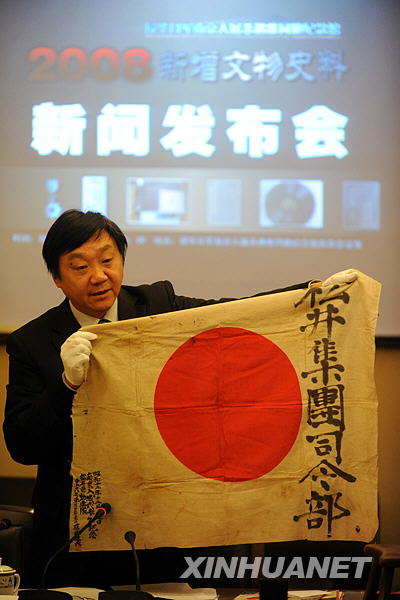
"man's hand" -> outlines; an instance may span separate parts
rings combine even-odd
[[[339,285],[347,283],[350,283],[354,281],[358,278],[358,272],[353,269],[348,269],[334,274],[323,281],[322,285]]]
[[[61,347],[60,355],[64,366],[64,376],[67,384],[74,388],[78,388],[86,378],[89,360],[92,350],[92,346],[91,342],[97,338],[96,333],[77,331],[68,338]]]

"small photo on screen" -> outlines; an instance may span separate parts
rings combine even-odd
[[[241,181],[230,179],[209,179],[207,186],[207,221],[209,226],[240,226],[241,222]]]
[[[138,178],[131,177],[127,179],[127,191],[126,220],[127,224],[136,224],[152,226],[169,225],[185,225],[189,220],[189,181],[184,179]]]
[[[101,213],[107,217],[107,176],[88,176],[90,175],[82,177],[81,183],[81,207],[83,212],[92,211]]]
[[[377,181],[344,181],[342,185],[342,224],[344,229],[361,230],[380,230],[380,183]]]
[[[323,182],[319,180],[264,179],[259,182],[259,221],[261,226],[273,228],[292,227],[298,227],[306,229],[323,227]]]

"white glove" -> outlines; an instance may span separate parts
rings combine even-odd
[[[98,336],[95,333],[78,331],[68,337],[61,347],[60,355],[64,366],[64,375],[67,384],[77,388],[81,385],[86,378],[89,360],[92,349],[91,340],[95,340]]]
[[[334,274],[323,281],[322,285],[340,285],[353,282],[358,278],[358,272],[353,269],[348,269]]]

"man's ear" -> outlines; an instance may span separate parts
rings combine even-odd
[[[53,274],[52,275],[53,280],[55,284],[59,289],[61,286],[61,281],[60,277],[57,276]]]

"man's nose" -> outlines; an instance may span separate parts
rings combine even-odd
[[[94,283],[100,283],[108,279],[104,269],[102,265],[97,265],[92,268],[91,273],[91,282]]]

